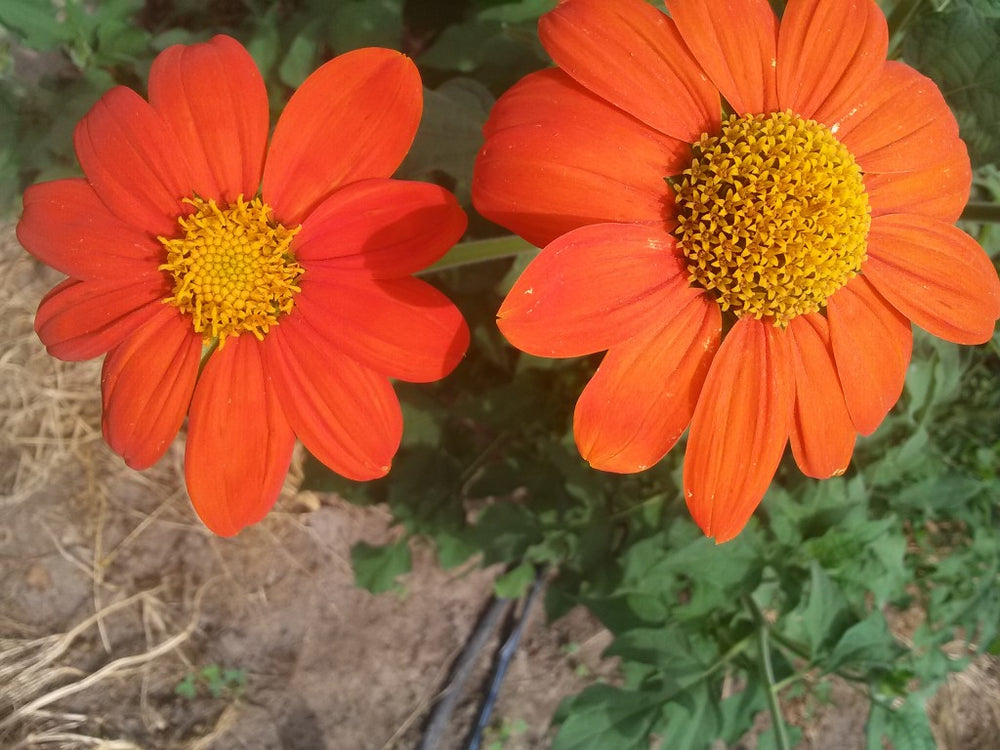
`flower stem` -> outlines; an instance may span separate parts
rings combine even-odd
[[[779,750],[790,750],[790,744],[778,697],[778,686],[774,676],[769,639],[769,626],[757,603],[749,596],[744,596],[744,603],[752,613],[757,625],[757,631],[760,665],[767,684],[766,695],[775,730],[775,734]]]
[[[1000,223],[1000,204],[992,202],[970,202],[963,211],[960,217],[962,220],[985,223]]]
[[[494,238],[464,242],[454,246],[445,256],[422,272],[427,273],[495,259],[537,252],[538,248],[517,236],[505,236]]]

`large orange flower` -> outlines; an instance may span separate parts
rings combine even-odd
[[[976,242],[953,226],[967,200],[971,178],[969,159],[952,115],[932,82],[904,64],[886,61],[888,33],[884,17],[873,0],[790,0],[779,24],[767,0],[667,0],[670,17],[641,0],[565,0],[539,22],[540,38],[559,67],[527,76],[499,100],[485,128],[486,142],[477,160],[474,201],[481,213],[545,248],[518,280],[498,313],[500,329],[514,345],[534,355],[564,357],[608,351],[577,404],[573,430],[581,453],[597,469],[635,473],[659,461],[691,424],[684,467],[684,494],[695,521],[720,543],[737,535],[762,499],[788,442],[801,471],[814,478],[842,474],[849,462],[857,433],[872,433],[900,396],[911,351],[911,322],[946,340],[975,345],[989,339],[1000,310],[1000,287],[994,267]]]
[[[219,36],[204,44],[171,47],[156,58],[150,73],[148,102],[124,86],[109,90],[77,126],[74,145],[86,178],[45,182],[27,190],[17,236],[30,253],[69,276],[43,299],[36,316],[36,331],[54,357],[80,361],[107,353],[102,374],[104,437],[132,468],[145,468],[159,460],[189,414],[185,467],[187,486],[196,511],[211,530],[228,536],[261,519],[273,505],[287,471],[296,434],[318,459],[347,478],[365,480],[386,474],[403,430],[400,407],[388,378],[430,382],[452,371],[467,347],[469,333],[460,313],[443,294],[409,275],[439,258],[463,234],[467,219],[452,195],[434,185],[389,179],[409,149],[422,111],[422,87],[415,65],[399,52],[372,48],[343,54],[316,70],[289,100],[268,146],[269,112],[265,85],[248,52],[233,39]]]

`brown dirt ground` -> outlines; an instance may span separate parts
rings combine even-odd
[[[226,750],[373,750],[416,747],[430,706],[488,599],[495,570],[440,571],[429,549],[414,546],[415,568],[396,592],[374,596],[353,587],[349,549],[359,539],[378,544],[394,537],[385,509],[355,507],[334,497],[297,493],[298,470],[293,469],[277,507],[265,521],[231,540],[215,538],[202,527],[189,507],[182,481],[183,435],[153,470],[133,473],[104,445],[100,435],[99,362],[61,363],[47,356],[31,330],[37,300],[60,278],[25,256],[8,226],[0,226],[0,552],[0,748],[60,748]],[[494,723],[513,730],[503,750],[545,748],[554,734],[548,722],[559,701],[615,668],[600,657],[611,636],[582,609],[546,627],[537,607],[502,692]],[[944,749],[994,748],[1000,725],[1000,668],[988,661],[954,678],[933,708]],[[832,705],[789,711],[806,729],[804,747],[819,750],[863,748],[864,699],[835,686]],[[213,698],[202,683],[194,700],[174,692],[186,676],[212,666],[242,671],[246,686]],[[460,747],[487,670],[481,664],[453,721],[445,748]]]

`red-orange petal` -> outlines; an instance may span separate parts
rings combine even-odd
[[[147,469],[160,459],[180,429],[188,409],[197,377],[202,348],[202,337],[194,332],[189,320],[172,307],[163,304],[151,319],[110,353],[105,360],[102,373],[103,416],[102,423],[105,440],[133,469]]]
[[[240,195],[250,198],[258,192],[263,167],[269,123],[267,91],[262,77],[248,51],[234,39],[219,34],[206,43],[170,46],[154,59],[149,76],[149,99],[153,107],[172,129],[191,167],[194,191],[201,196],[231,203]]]
[[[385,476],[401,440],[403,422],[398,400],[387,378],[372,371],[336,350],[300,319],[284,322],[269,333],[264,348],[269,374],[281,396],[285,411],[295,432],[308,450],[330,469],[349,479],[363,481]]]
[[[902,63],[891,61],[885,63],[880,73],[869,87],[864,87],[855,106],[829,126],[850,151],[865,173],[908,172],[926,168],[940,159],[942,145],[959,137],[957,122],[936,85],[929,79]]]
[[[262,196],[273,209],[278,220],[286,224],[300,224],[312,209],[336,188],[361,179],[389,177],[399,166],[412,144],[422,111],[422,88],[419,74],[412,60],[397,51],[378,48],[365,48],[339,55],[313,72],[292,96],[278,121],[265,164]]]
[[[721,313],[717,304],[703,295],[693,299],[661,325],[611,348],[577,402],[574,418],[574,435],[581,454],[595,469],[621,473],[639,472],[655,464],[672,448],[688,425],[721,335]]]
[[[472,200],[480,213],[541,247],[574,228],[602,222],[661,221],[675,212],[673,197],[664,177],[681,172],[691,162],[690,144],[656,132],[588,91],[558,70],[545,70],[525,77],[498,100],[483,130],[487,139],[475,163]]]
[[[970,162],[964,142],[956,138],[939,143],[934,152],[934,161],[922,169],[910,172],[865,174],[863,178],[868,195],[873,217],[899,213],[914,213],[952,223],[959,218],[968,201],[972,176]]]
[[[598,224],[574,230],[548,245],[529,265],[515,283],[498,312],[498,326],[507,339],[519,349],[538,356],[553,357],[579,356],[605,350],[643,331],[654,328],[686,305],[688,301],[703,294],[701,290],[689,286],[685,265],[676,248],[674,238],[660,228],[630,224]]]
[[[790,341],[795,382],[795,406],[790,432],[790,443],[795,460],[802,472],[808,476],[820,479],[843,474],[848,466],[856,440],[856,432],[848,411],[833,356],[828,325],[824,317],[817,314],[808,314],[792,319],[787,329]]]
[[[307,270],[318,269],[352,272],[365,271],[376,278],[392,278],[408,275],[424,268],[439,259],[462,237],[467,223],[465,214],[452,194],[439,186],[427,183],[385,179],[372,179],[357,182],[336,191],[309,214],[292,243],[296,258]]]
[[[921,216],[902,214],[877,218],[872,223],[868,244],[868,258],[863,267],[864,275],[886,300],[910,320],[936,336],[959,344],[982,344],[993,336],[995,322],[1000,315],[1000,281],[992,262],[977,242],[955,226]]]
[[[36,184],[25,190],[23,212],[16,231],[19,242],[37,259],[76,279],[128,279],[161,274],[157,267],[162,258],[162,247],[156,239],[117,218],[111,214],[84,179],[63,179]]]
[[[297,307],[304,321],[327,341],[329,346],[383,375],[412,382],[431,382],[446,376],[457,366],[469,344],[469,331],[462,314],[445,295],[424,281],[410,277],[377,281],[355,273],[319,271],[303,278]]]
[[[225,347],[211,355],[198,381],[191,404],[185,460],[185,473],[188,491],[195,511],[209,529],[222,536],[231,536],[264,517],[277,499],[287,473],[295,440],[278,398],[278,389],[264,369],[260,344],[253,336],[244,335],[227,340]]]
[[[691,141],[718,124],[720,117],[719,95],[701,73],[701,69],[684,44],[673,21],[642,0],[566,0],[539,20],[539,38],[557,65],[585,88],[658,131],[679,139]]]
[[[777,55],[778,23],[770,4],[765,0],[702,0],[698,3],[681,0],[666,0],[667,10],[676,23],[684,42],[736,114],[769,112],[778,109],[775,62]]]
[[[763,497],[778,466],[788,439],[794,401],[794,380],[788,336],[772,324],[744,317],[736,323],[726,336],[712,364],[693,415],[684,464],[685,496],[690,513],[706,535],[721,543],[738,536]]]
[[[176,230],[176,218],[189,212],[189,207],[181,202],[183,198],[191,195],[194,185],[187,162],[173,133],[148,102],[129,89],[119,86],[108,91],[78,123],[74,135],[76,153],[87,179],[109,210],[123,221],[152,235],[172,235]]]
[[[833,350],[849,413],[858,432],[865,436],[874,432],[901,395],[912,350],[912,333],[909,320],[884,299],[864,276],[857,276],[828,299],[828,317]]]
[[[41,301],[35,319],[35,331],[51,356],[68,361],[82,361],[102,355],[116,346],[155,315],[168,292],[159,278],[134,280],[103,280],[81,281],[69,279],[54,287]]]
[[[826,123],[835,121],[855,105],[861,91],[876,78],[886,58],[888,43],[888,31],[885,17],[874,0],[844,0],[840,2],[825,0],[790,0],[781,19],[778,43],[777,68],[777,89],[780,110],[790,109],[800,116]]]

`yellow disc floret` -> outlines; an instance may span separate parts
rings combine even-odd
[[[292,310],[295,295],[301,290],[297,283],[303,272],[290,249],[291,240],[301,227],[287,228],[271,219],[271,209],[258,197],[248,202],[241,197],[224,209],[199,197],[184,199],[196,209],[191,214],[177,218],[183,236],[175,238],[158,238],[166,249],[166,262],[159,267],[172,273],[174,283],[172,295],[164,300],[192,318],[194,330],[203,335],[207,344],[216,339],[221,349],[228,337],[235,337],[248,332],[261,340],[278,319]]]
[[[831,295],[856,275],[865,259],[870,210],[861,171],[851,154],[827,127],[786,111],[730,117],[723,124],[719,135],[703,134],[694,146],[691,166],[671,182],[675,188],[679,225],[675,232],[686,259],[691,282],[713,293],[722,308],[738,315],[767,320],[782,328],[796,316],[820,310]]]

